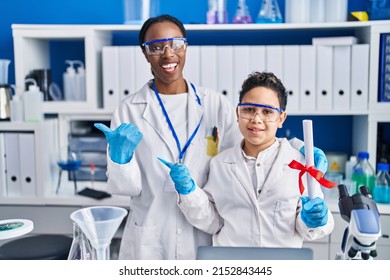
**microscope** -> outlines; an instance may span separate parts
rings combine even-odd
[[[338,204],[341,217],[349,223],[344,232],[341,248],[342,252],[336,254],[336,259],[360,259],[367,260],[375,258],[377,256],[376,245],[377,240],[381,237],[381,228],[377,206],[368,190],[367,186],[362,186],[359,188],[359,192],[351,196],[348,193],[346,186],[341,184],[342,185],[338,185],[339,196],[339,200]]]

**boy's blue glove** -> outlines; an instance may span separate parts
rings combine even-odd
[[[164,164],[171,169],[170,174],[171,177],[176,189],[179,194],[184,195],[188,194],[194,191],[196,187],[196,186],[192,178],[186,165],[179,163],[174,164],[166,161],[161,158],[157,158]]]
[[[94,126],[105,134],[106,139],[110,147],[109,154],[111,160],[119,164],[129,163],[132,158],[134,152],[138,144],[141,140],[143,136],[136,126],[135,126],[130,123],[123,123],[120,125],[113,131],[105,125],[101,123],[95,123]]]
[[[328,166],[328,162],[326,156],[322,150],[318,148],[314,147],[313,151],[314,153],[314,159],[315,169],[319,170],[323,173],[325,174],[327,170]],[[305,154],[305,147],[303,146],[300,150],[300,151],[304,156]]]
[[[315,199],[310,199],[307,197],[301,197],[302,203],[301,217],[304,222],[308,227],[312,228],[316,228],[322,226],[326,224],[328,220],[328,208],[324,200],[318,197],[314,198]]]

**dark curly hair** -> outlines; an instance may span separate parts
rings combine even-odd
[[[280,108],[284,111],[286,110],[287,100],[287,93],[285,88],[281,81],[274,74],[270,72],[252,72],[248,77],[242,84],[242,88],[240,92],[239,101],[241,103],[244,96],[248,92],[254,88],[259,87],[264,87],[272,90],[276,92],[279,100]]]
[[[177,18],[167,14],[163,14],[156,17],[150,18],[144,22],[143,26],[141,28],[139,35],[139,45],[143,50],[142,44],[144,43],[145,39],[145,35],[150,26],[151,26],[157,23],[164,22],[170,22],[178,26],[179,27],[184,38],[186,38],[186,31],[182,22],[178,19]]]

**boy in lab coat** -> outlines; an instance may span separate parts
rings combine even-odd
[[[316,191],[314,200],[307,197],[307,190],[301,195],[298,183],[299,171],[288,166],[292,160],[305,164],[304,156],[284,138],[276,138],[277,129],[281,128],[287,116],[286,112],[287,96],[286,90],[281,82],[274,74],[265,72],[253,72],[243,83],[236,114],[240,131],[244,138],[241,143],[220,153],[211,160],[208,180],[203,189],[197,186],[185,165],[179,163],[173,164],[160,159],[171,169],[170,174],[179,195],[178,205],[189,222],[196,227],[213,235],[213,246],[302,247],[303,240],[314,240],[330,234],[334,226],[333,216],[327,207],[320,189]]]

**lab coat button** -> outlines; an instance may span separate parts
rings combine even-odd
[[[182,233],[182,229],[177,229],[177,234],[181,234]]]
[[[255,164],[259,167],[260,165],[260,163]]]

